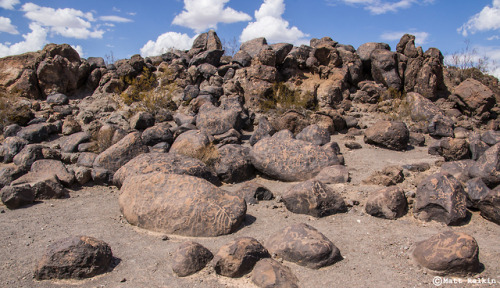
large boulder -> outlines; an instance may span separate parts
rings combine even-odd
[[[371,56],[372,52],[378,49],[383,49],[389,51],[390,51],[390,47],[387,43],[383,43],[367,42],[369,43],[365,43],[358,47],[357,51],[356,51],[360,58],[363,64],[363,68],[365,72],[370,72],[371,70]]]
[[[471,236],[460,232],[448,231],[433,236],[426,240],[417,243],[412,253],[413,259],[420,265],[436,273],[458,275],[465,275],[477,272],[480,268],[479,257],[479,247],[475,239]]]
[[[467,218],[466,199],[466,194],[460,182],[450,174],[442,172],[438,172],[429,176],[419,183],[417,187],[415,203],[414,204],[414,214],[419,220],[429,221],[433,220],[444,223],[448,225],[455,225],[460,224]]]
[[[209,147],[211,146],[211,137],[206,132],[198,130],[192,130],[183,133],[176,138],[170,149],[170,153],[176,153],[181,154],[200,159],[204,154],[212,152]]]
[[[75,279],[90,278],[108,271],[112,263],[113,257],[110,246],[104,242],[95,238],[86,236],[72,236],[55,242],[48,247],[46,252],[38,262],[36,268],[34,277],[38,280],[63,279]]]
[[[264,248],[260,242],[253,238],[249,237],[240,237],[228,243],[220,248],[214,258],[214,266],[216,273],[228,277],[235,278],[240,277],[251,271],[255,264],[261,259],[270,257],[269,253],[266,248]]]
[[[12,162],[14,157],[28,144],[28,141],[22,138],[15,136],[13,137],[9,137],[5,139],[0,147],[0,157],[4,163],[8,163]]]
[[[256,143],[250,153],[252,163],[256,169],[268,176],[283,181],[302,181],[307,180],[315,176],[324,168],[330,166],[340,164],[339,160],[335,152],[327,147],[321,147],[308,142],[292,139],[279,139],[276,135],[270,138],[265,138]]]
[[[122,193],[119,198],[119,203],[121,211],[129,223],[149,230],[186,236],[203,237],[209,237],[223,235],[234,232],[242,223],[246,214],[246,204],[243,199],[231,193],[218,188],[204,179],[186,175],[167,174],[162,172],[157,172],[149,174],[128,177],[121,188]]]
[[[329,142],[330,142],[330,134],[327,129],[319,127],[318,125],[314,124],[304,128],[300,133],[296,135],[296,139],[304,141],[310,142],[316,145],[323,145]]]
[[[187,175],[202,178],[218,186],[221,184],[215,173],[208,168],[204,163],[199,160],[181,154],[171,153],[147,153],[139,155],[121,167],[114,175],[113,182],[117,187],[121,187],[127,178],[139,175],[148,175],[157,172],[161,172],[167,174],[174,174]]]
[[[270,236],[266,243],[265,243],[270,252],[287,261],[293,262],[299,265],[314,269],[318,269],[342,260],[342,257],[338,248],[326,237],[320,232],[314,228],[304,223],[299,223],[287,227]]]
[[[439,50],[435,48],[431,48],[425,52],[423,56],[412,58],[408,58],[406,68],[404,74],[404,87],[406,91],[419,93],[426,98],[433,100],[439,96],[439,92],[446,90],[444,83],[443,70],[443,56]]]
[[[398,91],[401,90],[402,82],[398,72],[398,64],[397,53],[393,52],[383,49],[377,49],[372,52],[370,56],[371,62],[371,72],[373,79],[378,83],[383,83],[386,87],[394,89]]]
[[[64,198],[68,196],[68,192],[63,186],[55,173],[51,171],[44,171],[40,172],[30,172],[20,177],[12,182],[10,186],[21,186],[30,188],[35,196],[35,200],[53,199]]]
[[[126,163],[140,154],[149,152],[147,146],[143,144],[140,132],[134,132],[129,134],[97,156],[94,161],[94,168],[103,168],[115,172]]]
[[[323,217],[338,213],[346,212],[347,210],[344,200],[340,195],[331,188],[321,182],[313,180],[309,180],[298,184],[285,191],[282,196],[282,200],[289,211],[300,214],[306,214],[318,217]]]
[[[365,131],[364,142],[370,144],[378,146],[392,150],[402,151],[407,149],[408,144],[409,140],[409,131],[405,123],[401,122],[393,121],[379,121]]]
[[[172,269],[175,274],[180,277],[185,277],[193,274],[201,270],[213,259],[213,255],[210,250],[198,243],[190,241],[186,241],[179,246],[173,256],[173,260]]]
[[[469,115],[480,116],[485,112],[489,112],[491,108],[495,105],[496,101],[494,93],[486,86],[480,82],[474,79],[470,78],[464,81],[458,86],[453,90],[453,94],[457,96],[461,101],[458,102],[462,109],[466,111]]]
[[[478,202],[477,206],[481,212],[481,216],[499,225],[500,225],[500,188],[496,188],[491,190]]]
[[[43,160],[38,160],[33,163],[30,171],[33,173],[54,173],[60,181],[64,186],[68,187],[72,185],[75,179],[74,173],[69,172],[65,165],[61,161],[55,160],[45,159],[41,159]]]

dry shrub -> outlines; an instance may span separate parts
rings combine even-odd
[[[272,109],[278,109],[284,111],[291,109],[304,110],[313,110],[317,109],[317,102],[312,92],[307,91],[303,93],[300,89],[291,89],[289,86],[282,82],[278,82],[273,85],[272,92],[270,95],[266,95],[264,99],[260,103],[260,108],[265,112],[266,112]]]
[[[192,155],[188,155],[201,161],[207,165],[208,166],[214,166],[215,164],[218,160],[220,156],[219,152],[216,146],[212,143],[208,144],[210,145],[205,146],[200,149],[195,150],[191,153],[190,154]]]

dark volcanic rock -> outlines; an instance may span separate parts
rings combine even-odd
[[[266,288],[280,287],[293,288],[299,288],[297,277],[293,274],[289,268],[272,259],[267,258],[259,261],[255,266],[253,270],[251,279],[254,284],[259,287]]]
[[[270,257],[268,251],[256,239],[249,237],[240,237],[221,247],[214,258],[214,266],[216,273],[227,277],[238,278],[251,271],[255,264],[261,259]]]
[[[368,198],[365,208],[366,213],[376,217],[388,219],[395,219],[401,217],[406,213],[407,205],[407,200],[403,190],[398,187],[389,187],[375,192],[371,194]]]
[[[450,225],[460,224],[467,217],[466,202],[466,195],[462,186],[458,180],[450,174],[440,172],[429,176],[420,183],[417,188],[416,197],[414,207],[414,213],[417,218],[421,220],[428,221],[434,220],[440,222]]]
[[[32,164],[30,171],[34,173],[46,173],[48,172],[56,174],[57,178],[59,179],[61,183],[67,187],[71,186],[75,179],[74,174],[69,172],[64,164],[60,161],[56,160],[43,159],[37,161]]]
[[[12,182],[10,186],[19,186],[30,187],[33,191],[36,200],[51,199],[55,199],[67,197],[68,192],[62,185],[56,175],[51,171],[45,171],[37,173],[31,172],[20,177]]]
[[[159,143],[164,142],[171,144],[173,143],[173,137],[172,133],[169,128],[171,127],[167,124],[162,123],[148,128],[142,133],[141,137],[144,144],[149,146],[153,146]]]
[[[271,138],[265,138],[255,144],[250,154],[253,165],[261,172],[273,178],[283,181],[300,181],[307,180],[315,176],[324,168],[329,166],[336,165],[340,163],[336,154],[333,150],[321,147],[304,141],[292,139],[280,139],[274,136]]]
[[[196,124],[197,128],[205,132],[210,135],[215,135],[222,134],[228,131],[233,128],[238,130],[241,122],[240,115],[239,111],[232,109],[225,109],[213,106],[210,102],[200,107],[196,120]]]
[[[2,201],[5,206],[10,209],[15,209],[32,203],[35,199],[35,191],[31,187],[27,186],[4,186],[0,192]]]
[[[464,81],[454,89],[453,93],[460,98],[459,104],[463,104],[462,109],[467,111],[471,115],[481,115],[486,112],[489,112],[491,108],[495,105],[496,101],[494,93],[486,86],[480,82],[474,79],[470,78]]]
[[[465,186],[466,187],[467,197],[467,207],[470,208],[474,208],[478,209],[478,204],[483,198],[487,196],[490,191],[490,190],[486,185],[481,179],[482,178],[474,178],[467,181],[467,182]]]
[[[94,161],[94,168],[103,168],[114,172],[124,165],[129,161],[135,157],[143,153],[148,153],[148,148],[142,142],[141,138],[141,134],[137,132],[134,132],[129,134],[115,144],[110,147],[96,157]]]
[[[229,144],[223,146],[218,149],[219,157],[214,166],[215,171],[217,175],[223,182],[228,183],[235,183],[242,182],[251,178],[254,174],[255,170],[251,162],[249,154],[251,150],[247,147],[244,147],[240,145]]]
[[[408,145],[409,139],[409,131],[405,123],[401,122],[379,121],[365,131],[365,135],[364,139],[365,143],[374,145],[393,150],[397,150],[399,151],[406,150]]]
[[[202,178],[218,186],[221,184],[215,173],[208,168],[204,163],[199,160],[181,154],[171,153],[145,153],[136,157],[120,168],[114,175],[113,179],[114,183],[117,187],[121,187],[125,180],[133,176],[140,175],[146,175],[158,172],[162,172],[166,174],[173,174],[188,175]]]
[[[250,141],[250,145],[254,146],[257,142],[266,137],[270,137],[271,136],[276,132],[271,124],[266,117],[263,117],[259,118],[259,123],[257,128],[252,135],[249,141]]]
[[[479,247],[475,239],[471,236],[460,232],[448,231],[433,236],[426,240],[417,243],[412,254],[417,263],[422,266],[435,272],[441,273],[446,275],[451,274],[456,274],[461,275],[478,272],[480,265],[478,257],[479,253]]]
[[[330,134],[327,129],[321,128],[318,125],[314,124],[304,128],[300,133],[296,135],[296,139],[299,140],[310,142],[316,145],[323,145],[329,142],[330,142]]]
[[[342,197],[331,188],[321,182],[312,180],[297,184],[286,191],[282,194],[282,200],[288,210],[294,213],[311,215],[317,217],[322,217],[338,213],[346,212],[347,208]]]
[[[494,187],[500,184],[500,143],[491,147],[487,150],[484,153],[476,162],[476,164],[471,167],[469,172],[470,172],[471,177],[479,177],[490,187]]]
[[[345,183],[349,182],[350,177],[349,176],[348,168],[342,165],[334,165],[332,166],[326,167],[320,171],[321,172],[315,176],[314,180],[319,181],[325,184],[330,184]]]
[[[73,236],[57,241],[49,246],[47,250],[38,263],[35,272],[35,279],[39,280],[60,279],[74,279],[89,278],[107,272],[110,267],[113,258],[110,246],[106,243],[93,237],[81,236]]]
[[[481,212],[481,216],[488,220],[500,225],[500,189],[494,188],[496,189],[491,190],[479,201],[477,206]]]
[[[179,246],[173,256],[172,269],[177,276],[181,277],[185,277],[193,274],[203,269],[213,258],[213,254],[206,248],[200,244],[195,242],[190,241],[186,241]]]
[[[239,195],[244,198],[247,204],[257,204],[259,200],[266,200],[264,201],[272,200],[274,197],[273,193],[263,185],[253,182],[248,182],[238,191],[238,195]]]
[[[63,138],[61,141],[61,151],[67,153],[69,153],[76,152],[79,144],[86,142],[90,140],[90,135],[86,132],[77,132],[79,133],[75,133]]]
[[[371,73],[373,78],[377,83],[381,83],[390,88],[397,90],[401,90],[402,82],[398,72],[398,64],[397,53],[384,49],[376,49],[370,54],[371,66]]]
[[[343,259],[339,250],[332,242],[316,229],[304,223],[299,223],[287,227],[271,236],[265,244],[268,248],[270,252],[287,261],[293,262],[299,265],[314,269],[318,269],[332,264]]]
[[[236,230],[244,220],[246,212],[246,204],[243,199],[233,194],[218,188],[204,179],[186,175],[166,174],[162,172],[158,172],[150,174],[128,177],[121,188],[122,193],[119,198],[119,202],[121,211],[129,223],[145,229],[166,233],[188,236],[209,237],[229,234]]]
[[[404,176],[402,167],[396,166],[388,166],[381,171],[377,171],[373,173],[373,174],[363,181],[363,183],[368,184],[387,186],[397,185],[398,183],[402,183],[404,180]]]
[[[475,161],[468,159],[463,160],[450,162],[447,162],[442,165],[440,171],[443,172],[451,174],[454,177],[458,180],[463,183],[467,182],[467,181],[471,178],[470,173],[471,168],[477,163]]]
[[[29,143],[25,139],[15,136],[13,137],[9,137],[4,140],[1,147],[0,148],[0,157],[3,157],[3,161],[4,163],[8,163],[12,162],[14,157]]]

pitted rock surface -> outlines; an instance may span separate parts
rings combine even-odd
[[[121,187],[127,178],[138,175],[146,175],[158,172],[162,172],[166,174],[177,174],[194,176],[205,179],[215,185],[220,186],[221,184],[215,173],[208,168],[204,163],[199,160],[181,154],[171,153],[145,153],[136,157],[120,168],[115,174],[113,178],[113,182],[117,187]]]
[[[500,191],[499,187],[489,191],[478,203],[479,210],[481,211],[481,216],[488,220],[500,225]]]
[[[395,219],[401,217],[406,213],[407,205],[407,200],[403,190],[399,187],[393,186],[394,187],[385,188],[372,193],[368,198],[365,208],[366,213],[376,217],[388,219]]]
[[[310,142],[316,145],[322,145],[326,144],[331,141],[330,140],[330,134],[327,129],[319,127],[318,125],[314,124],[304,128],[300,133],[296,135],[296,139],[304,141]]]
[[[474,160],[466,159],[464,160],[449,162],[447,162],[442,165],[440,171],[443,172],[448,173],[454,176],[455,178],[463,183],[466,183],[471,177],[470,169],[477,163]]]
[[[213,258],[212,252],[200,244],[195,242],[190,241],[186,241],[180,245],[174,253],[173,258],[172,269],[175,274],[180,277],[185,277],[193,274],[203,269]]]
[[[215,171],[217,175],[223,182],[228,183],[237,183],[245,181],[251,178],[254,174],[255,170],[251,162],[249,154],[251,150],[247,147],[244,147],[240,145],[233,144],[225,145],[218,149],[219,153],[219,157],[214,165]]]
[[[238,130],[240,125],[241,120],[239,111],[232,109],[225,109],[218,107],[213,106],[210,102],[200,107],[198,114],[196,118],[196,124],[197,128],[205,132],[210,135],[217,135],[222,134],[234,128],[234,129]]]
[[[299,223],[287,227],[271,236],[265,244],[270,252],[287,261],[293,262],[299,265],[314,269],[318,269],[342,260],[342,257],[338,248],[327,238],[320,232],[314,228],[304,223]]]
[[[471,236],[460,232],[448,231],[433,236],[426,240],[420,242],[416,244],[412,254],[415,261],[420,265],[434,272],[447,275],[452,274],[462,275],[477,272],[480,265],[478,256],[479,254],[479,247],[475,239]]]
[[[129,223],[148,230],[185,236],[206,237],[224,235],[234,232],[240,225],[246,216],[246,204],[243,199],[231,193],[218,188],[204,179],[186,175],[167,174],[163,172],[156,172],[150,174],[128,177],[121,188],[122,193],[119,198],[119,203],[121,211]]]
[[[466,182],[465,189],[466,187],[467,197],[467,207],[470,208],[478,208],[478,204],[490,191],[490,190],[482,180],[481,178],[473,178]]]
[[[466,194],[461,184],[456,178],[449,174],[443,172],[439,172],[429,176],[419,183],[417,187],[416,197],[414,207],[414,213],[417,218],[421,220],[428,221],[434,220],[440,222],[450,225],[460,224],[467,216],[466,203]]]
[[[110,246],[106,243],[93,237],[83,236],[73,236],[57,241],[49,246],[46,252],[38,263],[35,272],[35,279],[39,280],[60,279],[76,279],[89,278],[107,272],[110,267],[113,258]]]
[[[299,287],[298,283],[299,281],[289,268],[272,259],[267,258],[259,261],[255,266],[253,270],[251,279],[254,284],[259,287],[266,288],[280,287],[287,288],[297,288]]]
[[[314,177],[324,168],[330,166],[340,164],[338,157],[333,150],[320,147],[311,143],[299,140],[292,139],[284,140],[273,137],[263,139],[255,144],[250,153],[252,163],[259,171],[272,178],[283,181],[303,181]]]
[[[469,172],[470,172],[471,177],[479,177],[490,187],[494,187],[500,184],[500,143],[498,143],[488,149],[484,153],[476,162],[476,164],[471,167]]]
[[[347,208],[343,199],[340,195],[331,188],[319,181],[312,180],[308,180],[292,187],[283,193],[282,200],[289,211],[300,214],[307,214],[316,217],[322,217],[338,213],[346,212]]]
[[[372,126],[366,129],[365,133],[364,142],[370,144],[378,146],[392,150],[402,151],[407,149],[408,144],[409,140],[409,131],[405,123],[401,122],[392,121],[379,121]]]
[[[250,237],[240,237],[228,243],[220,248],[214,259],[214,266],[216,273],[228,277],[237,278],[249,273],[257,262],[261,259],[270,257],[267,249],[263,247],[261,243],[255,239]]]
[[[149,152],[147,146],[142,143],[141,136],[139,132],[134,132],[129,134],[115,144],[110,147],[96,157],[94,161],[94,168],[103,168],[114,172],[124,165],[132,159],[141,154]]]

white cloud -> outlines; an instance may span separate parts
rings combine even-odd
[[[78,45],[71,45],[72,48],[75,49],[80,56],[81,57],[85,56],[84,55],[82,46]]]
[[[433,3],[436,0],[396,0],[398,1],[390,0],[326,0],[331,5],[335,5],[335,2],[342,2],[349,5],[359,5],[364,6],[364,9],[370,11],[371,13],[376,15],[383,14],[390,12],[397,12],[398,10],[410,8],[412,5],[417,4],[421,5]]]
[[[31,30],[31,32],[27,34],[23,35],[24,41],[9,45],[10,44],[0,44],[0,57],[4,57],[10,55],[21,54],[26,52],[39,50],[42,49],[45,44],[47,44],[47,36],[48,30],[39,25],[32,22],[29,26]]]
[[[13,10],[15,5],[19,4],[21,2],[18,0],[0,0],[0,8],[1,8],[9,10]]]
[[[1,17],[0,15],[0,32],[5,32],[11,34],[19,34],[19,32],[17,30],[16,26],[15,26],[11,24],[11,19],[5,17]]]
[[[211,28],[216,28],[218,23],[233,23],[243,21],[250,21],[251,17],[247,14],[224,6],[230,0],[184,0],[184,10],[180,14],[176,15],[172,23],[178,25],[193,29],[197,34]]]
[[[48,27],[50,31],[65,37],[81,39],[96,38],[102,38],[104,32],[103,30],[93,29],[91,22],[95,21],[95,20],[91,12],[86,13],[72,8],[56,9],[48,7],[42,7],[32,3],[27,3],[22,6],[22,11],[26,12],[25,17],[44,27]]]
[[[474,34],[478,31],[499,30],[500,28],[500,0],[493,0],[492,6],[488,5],[483,8],[481,12],[471,17],[468,22],[463,25],[456,30],[460,33],[465,37],[467,37],[469,33]]]
[[[256,21],[249,23],[240,36],[240,41],[243,42],[260,37],[264,37],[271,43],[276,43],[281,42],[292,43],[296,45],[307,44],[309,41],[304,38],[310,36],[301,31],[295,26],[291,27],[288,21],[284,20],[282,16],[285,10],[284,0],[265,0],[259,9],[260,10],[255,11],[255,15]]]
[[[445,62],[447,65],[456,66],[457,62],[459,64],[465,62],[469,63],[470,61],[475,68],[481,60],[484,64],[481,65],[486,69],[488,74],[492,75],[500,79],[500,46],[484,46],[476,45],[466,51],[450,54],[445,56]]]
[[[116,22],[122,23],[133,22],[133,20],[126,18],[118,16],[112,15],[108,15],[110,16],[102,16],[98,18],[103,21]]]
[[[403,31],[405,32],[400,31],[396,31],[394,32],[388,32],[384,33],[379,37],[383,40],[388,41],[399,41],[403,35],[408,34],[414,35],[416,37],[415,42],[416,45],[422,45],[427,43],[427,40],[430,35],[430,34],[426,32],[410,31]]]
[[[492,36],[486,39],[490,41],[495,40],[500,40],[500,36],[496,35]]]
[[[172,48],[176,49],[185,50],[190,49],[194,40],[196,36],[192,38],[185,34],[174,32],[166,32],[158,37],[156,41],[149,40],[140,50],[140,52],[143,57],[154,56],[160,55],[166,52]]]

